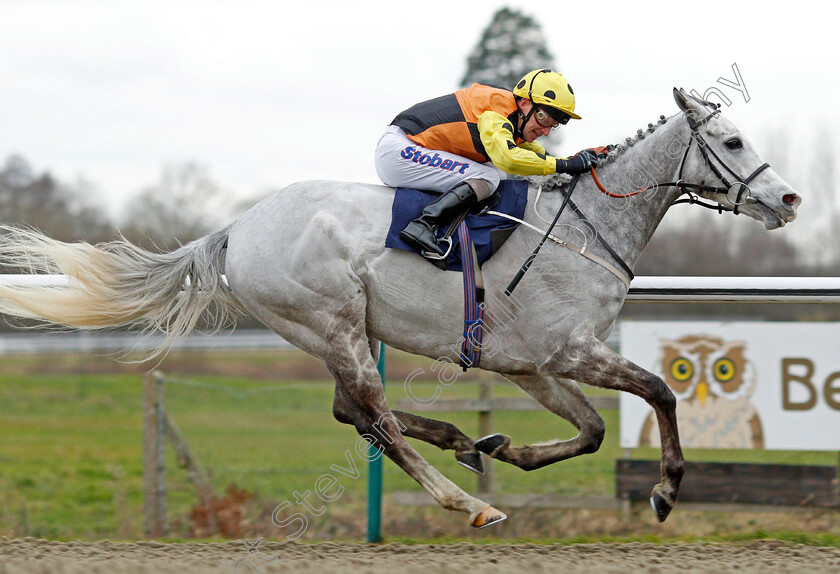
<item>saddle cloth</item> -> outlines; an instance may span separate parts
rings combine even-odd
[[[491,257],[517,227],[517,223],[498,216],[485,214],[483,215],[470,215],[465,219],[478,259],[479,267]],[[422,209],[439,195],[434,193],[408,188],[397,188],[392,208],[392,222],[386,238],[385,247],[417,252],[399,237],[400,231],[421,213]],[[503,180],[497,190],[500,195],[499,203],[492,210],[522,219],[526,208],[528,184],[526,180]],[[463,271],[458,233],[452,235],[453,246],[446,261],[446,270]],[[447,227],[443,225],[439,232],[439,237],[445,233]]]

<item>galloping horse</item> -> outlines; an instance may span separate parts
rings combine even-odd
[[[221,324],[234,309],[246,311],[293,344],[324,362],[336,380],[333,414],[337,420],[352,425],[428,491],[442,507],[468,513],[473,526],[482,527],[506,518],[503,513],[460,489],[424,460],[404,439],[410,436],[453,451],[461,464],[481,471],[479,451],[529,471],[600,448],[605,424],[579,388],[579,383],[634,393],[653,406],[662,438],[661,482],[652,488],[651,502],[661,522],[675,505],[684,468],[675,415],[675,398],[662,379],[621,357],[603,344],[623,304],[635,263],[668,208],[685,193],[693,203],[702,199],[762,222],[770,230],[795,219],[801,198],[760,158],[736,127],[714,105],[675,89],[673,94],[681,111],[611,151],[598,173],[580,177],[573,197],[577,208],[564,211],[553,231],[557,243],[547,243],[511,298],[504,294],[505,287],[541,237],[522,224],[482,269],[488,309],[485,319],[494,352],[484,352],[480,367],[509,378],[550,411],[573,423],[580,433],[575,438],[515,447],[505,435],[493,435],[474,441],[451,424],[389,409],[376,368],[380,341],[398,349],[432,358],[457,357],[463,326],[463,291],[460,274],[443,272],[416,255],[384,247],[394,192],[384,186],[318,181],[294,184],[261,202],[224,229],[165,254],[151,253],[122,240],[97,246],[61,243],[30,229],[6,228],[0,244],[0,264],[26,268],[32,273],[60,273],[70,276],[69,288],[0,287],[0,312],[80,328],[138,325],[167,336],[161,352],[176,338],[187,334],[207,311]],[[527,224],[546,229],[536,208],[553,215],[571,189],[566,179],[556,177],[529,181]],[[638,194],[616,193],[642,186],[646,188]]]

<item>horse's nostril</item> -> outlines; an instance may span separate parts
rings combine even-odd
[[[785,194],[783,197],[783,202],[787,205],[791,206],[796,207],[801,203],[801,197],[796,194]]]

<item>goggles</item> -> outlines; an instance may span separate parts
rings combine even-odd
[[[559,121],[546,111],[537,106],[534,116],[538,125],[547,128],[555,129],[561,125],[566,125],[571,118],[569,115],[562,112],[558,112],[562,115]]]

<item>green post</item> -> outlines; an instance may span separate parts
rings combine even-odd
[[[369,462],[368,501],[368,517],[367,542],[372,543],[378,543],[382,542],[381,529],[382,478],[382,454],[375,459]],[[385,386],[385,347],[384,343],[380,343],[380,351],[378,365],[378,370],[383,387]],[[374,445],[370,445],[370,455],[373,456],[380,451]]]

